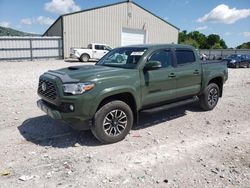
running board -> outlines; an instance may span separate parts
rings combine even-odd
[[[166,110],[180,106],[181,106],[197,102],[199,101],[199,99],[196,95],[195,97],[191,98],[176,102],[160,106],[151,108],[149,108],[141,111],[148,112],[146,111],[154,112]]]

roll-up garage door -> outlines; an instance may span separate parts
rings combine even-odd
[[[146,31],[144,30],[130,29],[124,28],[122,29],[121,40],[121,46],[124,46],[136,44],[142,44],[146,43]]]

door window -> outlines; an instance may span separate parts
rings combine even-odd
[[[95,49],[98,50],[104,50],[104,46],[102,45],[95,45]]]
[[[184,50],[180,49],[182,50],[176,50],[176,54],[177,62],[178,65],[183,65],[188,63],[192,63],[196,61],[195,59],[195,55],[194,55],[193,51],[189,50]]]
[[[165,68],[171,65],[171,58],[172,60],[171,52],[166,50],[161,50],[156,52],[147,60],[150,61],[157,61],[161,62],[162,68]]]

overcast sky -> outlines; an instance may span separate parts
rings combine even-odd
[[[182,30],[187,30],[188,32],[196,30],[208,35],[213,33],[220,35],[225,40],[228,47],[235,47],[241,43],[250,41],[250,0],[169,0],[135,0],[133,1],[159,16]],[[43,34],[48,27],[62,14],[113,3],[120,2],[117,0],[0,0],[0,25],[2,26],[9,27],[28,32]]]

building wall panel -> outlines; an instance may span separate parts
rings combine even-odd
[[[109,45],[115,47],[121,46],[121,34],[123,28],[130,28],[135,29],[146,30],[147,36],[147,43],[178,43],[178,29],[165,22],[149,13],[143,9],[132,3],[123,3],[115,5],[91,10],[63,16],[63,24],[64,30],[63,34],[64,44],[64,53],[66,58],[69,57],[70,47],[86,47],[90,43],[104,43]],[[129,15],[131,9],[131,17],[127,16]]]

